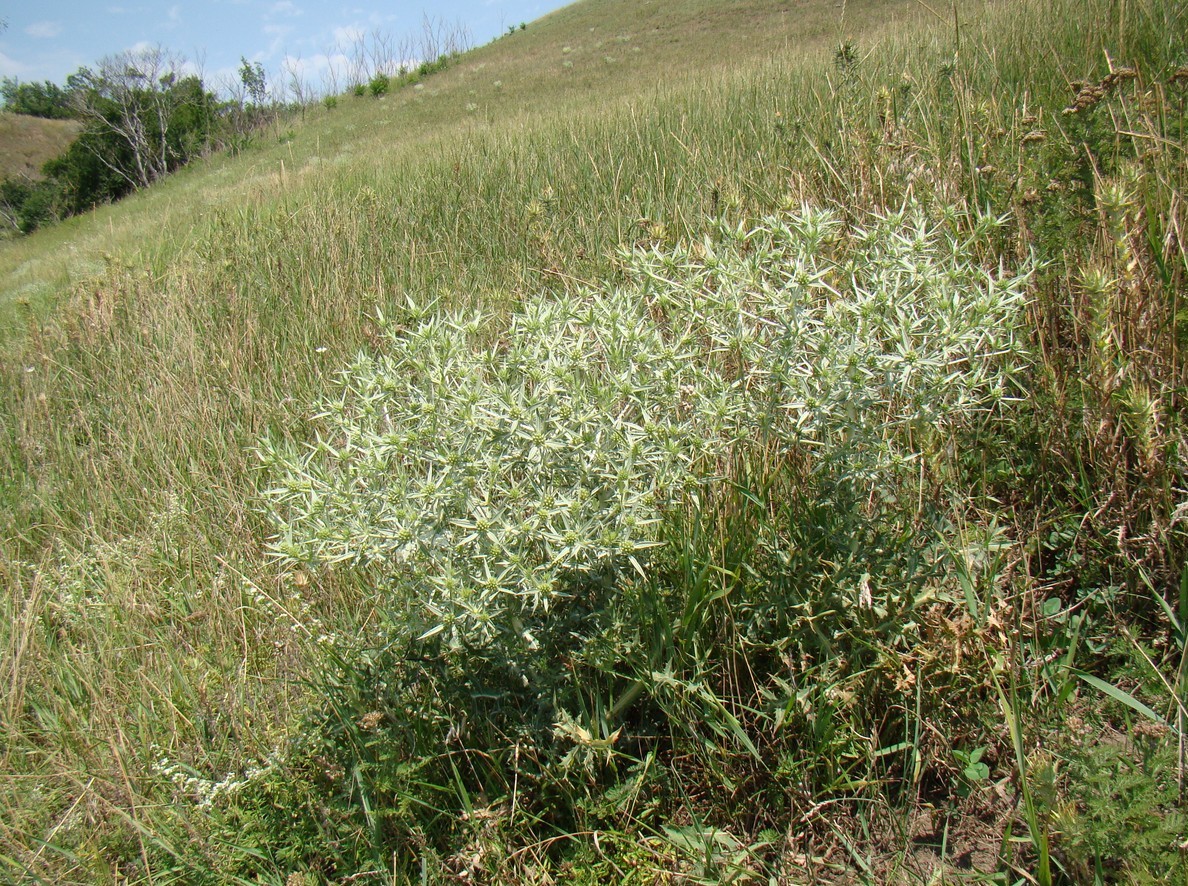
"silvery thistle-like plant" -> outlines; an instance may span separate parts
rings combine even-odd
[[[390,328],[384,353],[358,356],[316,414],[317,438],[300,448],[264,441],[259,451],[277,480],[266,493],[279,530],[272,550],[286,561],[367,568],[379,575],[409,636],[443,635],[453,646],[482,646],[503,635],[534,643],[532,626],[558,600],[645,569],[666,510],[699,483],[712,482],[730,448],[762,431],[764,444],[809,457],[815,469],[857,484],[891,483],[935,436],[990,410],[1006,397],[1010,375],[1025,359],[1017,331],[1031,272],[986,268],[977,256],[1001,219],[977,218],[963,235],[912,207],[848,229],[829,211],[806,208],[745,227],[719,227],[699,241],[673,248],[636,247],[620,255],[628,283],[619,287],[530,298],[502,325],[487,313],[426,315],[408,329]]]
[[[665,505],[681,493],[708,444],[720,448],[724,442],[697,440],[697,419],[677,402],[681,392],[720,387],[691,354],[672,347],[654,325],[645,323],[635,295],[622,290],[597,299],[543,298],[528,302],[496,338],[490,317],[449,315],[427,319],[410,331],[392,334],[390,352],[378,357],[361,357],[343,373],[339,395],[322,406],[319,438],[301,453],[265,448],[268,460],[282,469],[283,481],[268,493],[282,519],[276,553],[296,561],[376,566],[410,589],[423,611],[411,622],[427,635],[447,631],[452,642],[482,644],[506,627],[505,614],[521,624],[524,613],[546,611],[558,596],[574,592],[583,578],[600,582],[622,567],[640,570]]]

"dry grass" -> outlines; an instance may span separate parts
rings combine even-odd
[[[474,140],[510,138],[535,129],[570,129],[577,140],[585,119],[625,110],[633,116],[631,128],[647,130],[670,96],[714,95],[737,81],[743,68],[753,80],[769,63],[774,70],[794,70],[807,62],[821,68],[839,43],[852,37],[871,50],[906,24],[928,19],[928,13],[914,0],[859,0],[847,4],[845,22],[832,1],[791,5],[783,0],[749,0],[724,5],[706,0],[683,0],[673,3],[601,0],[574,4],[465,55],[445,71],[381,99],[344,97],[334,111],[313,107],[303,121],[290,121],[283,145],[269,139],[238,158],[214,157],[113,208],[103,207],[32,238],[0,245],[0,331],[22,324],[26,306],[39,316],[69,293],[75,282],[97,276],[108,256],[121,255],[121,262],[161,272],[176,260],[195,225],[218,207],[265,202],[311,176],[415,166],[424,158]],[[592,173],[606,172],[616,161],[598,156],[589,144],[573,145],[588,156]],[[786,101],[773,95],[761,115]],[[635,118],[632,108],[653,117]]]
[[[1004,255],[1042,250],[1050,268],[1034,305],[1038,418],[1019,431],[1019,447],[981,470],[1011,473],[953,519],[968,520],[974,544],[985,526],[1010,554],[998,572],[988,568],[973,590],[985,598],[972,617],[937,602],[932,638],[907,654],[888,649],[888,671],[921,692],[887,700],[845,697],[837,722],[875,711],[916,725],[904,751],[939,791],[957,776],[948,754],[983,743],[998,750],[995,779],[1010,790],[1010,755],[991,713],[985,724],[970,716],[993,674],[982,655],[1007,649],[1034,664],[1030,716],[1051,703],[1063,646],[1044,647],[1059,626],[1034,612],[1051,597],[1079,612],[1093,571],[1102,583],[1138,576],[1116,565],[1137,561],[1164,583],[1183,550],[1184,294],[1182,88],[1145,68],[1093,117],[1095,162],[1138,155],[1089,178],[1103,210],[1066,218],[1073,205],[1046,189],[1055,178],[1044,151],[1086,157],[1081,118],[1059,112],[1075,95],[1065,77],[1101,81],[1105,46],[1121,62],[1156,57],[1130,46],[1074,3],[967,4],[960,58],[951,22],[937,22],[918,3],[581,2],[462,58],[419,88],[404,88],[383,100],[344,98],[337,109],[314,108],[282,141],[265,140],[239,157],[212,157],[151,190],[0,249],[0,309],[8,347],[0,354],[0,869],[20,875],[26,867],[49,882],[152,881],[207,823],[151,766],[162,754],[215,780],[262,759],[300,728],[301,685],[313,673],[292,620],[277,612],[304,599],[311,616],[349,631],[370,597],[347,579],[284,573],[261,553],[270,529],[261,516],[254,445],[266,433],[302,441],[306,416],[346,361],[377,344],[375,309],[399,319],[409,300],[512,305],[524,295],[615,274],[614,248],[700,232],[708,215],[742,219],[804,198],[859,217],[870,206],[915,198],[1011,214]],[[788,761],[809,771],[839,771],[875,748],[864,732],[832,760],[796,749]],[[1079,267],[1097,265],[1126,299],[1095,301]],[[852,36],[860,53],[853,82],[844,82],[832,51]],[[882,797],[886,818],[907,820],[916,797]],[[934,21],[935,28],[889,27],[894,15]],[[1098,5],[1145,14],[1173,3]],[[193,851],[212,855],[233,850],[213,841]],[[1052,540],[1063,525],[1076,537],[1065,547]]]
[[[61,154],[80,131],[80,125],[77,121],[43,119],[4,112],[0,112],[0,178],[13,177],[40,178],[42,166],[49,160]]]

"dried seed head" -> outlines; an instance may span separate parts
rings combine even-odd
[[[1104,85],[1086,84],[1080,88],[1072,104],[1064,112],[1069,113],[1081,111],[1091,107],[1099,102],[1106,96],[1107,90]]]
[[[1139,736],[1155,738],[1160,738],[1168,733],[1169,727],[1165,724],[1138,719],[1132,728],[1134,734]]]
[[[1101,82],[1101,87],[1107,90],[1114,88],[1118,83],[1136,80],[1138,75],[1136,69],[1129,67],[1124,67],[1116,70],[1107,75]]]

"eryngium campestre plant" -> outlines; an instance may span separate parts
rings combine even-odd
[[[873,217],[867,226],[846,228],[832,212],[807,208],[746,227],[719,227],[700,241],[670,249],[642,247],[624,251],[625,285],[531,298],[505,322],[483,313],[425,315],[407,330],[389,326],[384,353],[358,356],[316,413],[317,437],[299,448],[266,441],[260,451],[277,480],[266,493],[279,529],[272,548],[285,561],[367,568],[390,593],[395,621],[409,637],[441,634],[453,644],[482,646],[501,634],[533,641],[533,624],[557,600],[606,583],[623,571],[644,570],[666,509],[717,474],[732,447],[752,442],[811,461],[814,470],[854,484],[892,483],[934,436],[991,409],[1002,399],[1023,352],[1016,336],[1030,271],[1011,274],[978,260],[999,220],[979,217],[966,226],[930,221],[919,208]]]

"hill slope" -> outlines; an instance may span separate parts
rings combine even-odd
[[[13,177],[38,177],[43,164],[64,151],[79,131],[79,125],[73,121],[49,120],[0,112],[0,178]]]
[[[445,71],[381,100],[348,98],[289,122],[238,157],[216,157],[128,200],[0,249],[8,339],[0,357],[0,733],[0,867],[11,879],[68,883],[649,882],[661,881],[906,882],[970,879],[1173,882],[1184,874],[1181,732],[1188,605],[1186,335],[1185,9],[1169,0],[960,3],[954,22],[917,3],[583,1],[464,56]]]
[[[73,282],[93,274],[113,251],[126,251],[134,264],[172,254],[195,219],[195,208],[240,201],[244,189],[312,164],[331,162],[339,169],[414,159],[480,131],[514,133],[530,119],[570,113],[579,115],[672,88],[717,66],[724,72],[750,60],[764,60],[776,52],[823,53],[859,33],[873,46],[881,32],[903,19],[919,19],[923,11],[910,0],[866,0],[840,7],[828,2],[789,3],[784,0],[740,0],[725,5],[697,0],[672,3],[607,1],[577,3],[531,24],[529,28],[472,51],[446,71],[380,100],[347,98],[332,113],[316,107],[300,121],[287,121],[284,146],[267,145],[238,159],[214,158],[205,169],[189,168],[180,176],[111,210],[97,209],[91,222],[75,219],[61,230],[0,248],[0,318],[18,302],[45,309],[71,288]]]

